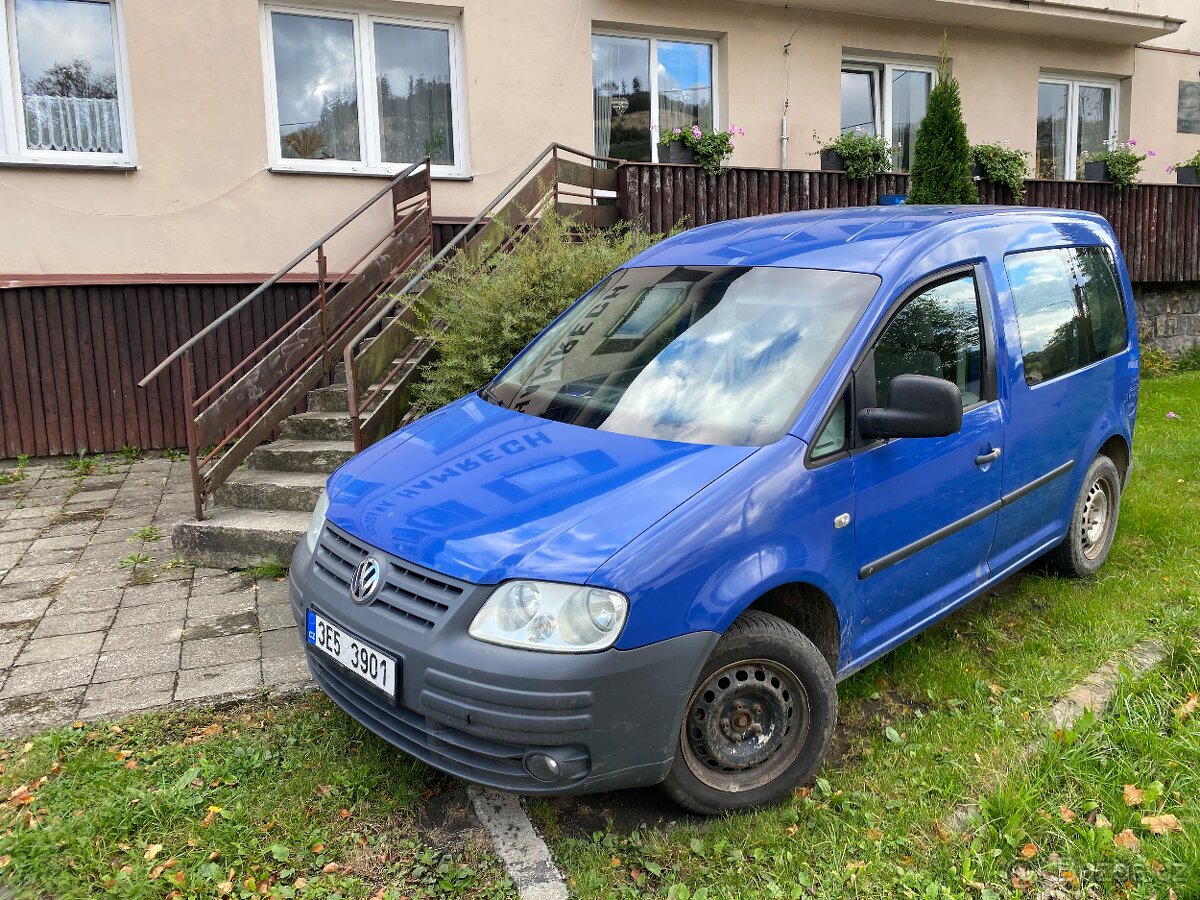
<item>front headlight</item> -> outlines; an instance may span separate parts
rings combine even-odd
[[[493,592],[475,617],[469,629],[469,635],[481,641],[515,647],[553,652],[585,652],[606,649],[615,642],[627,617],[628,599],[618,592],[601,588],[545,582],[517,581],[500,585]]]
[[[310,554],[315,552],[320,533],[324,525],[329,504],[327,492],[322,488],[305,539],[307,548]]]

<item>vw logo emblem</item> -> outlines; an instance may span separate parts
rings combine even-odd
[[[351,599],[356,603],[361,605],[369,602],[373,598],[381,580],[381,567],[379,562],[372,557],[367,557],[357,568],[351,581],[350,588]]]

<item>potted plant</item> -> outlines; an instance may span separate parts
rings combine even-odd
[[[1084,163],[1084,181],[1108,181],[1119,187],[1131,187],[1136,185],[1143,164],[1148,157],[1153,157],[1157,154],[1152,148],[1143,153],[1137,153],[1137,139],[1131,138],[1126,141],[1112,140],[1105,140],[1103,150],[1093,153],[1086,151],[1081,155]]]
[[[705,130],[696,125],[684,128],[675,127],[660,140],[659,163],[698,164],[708,174],[716,174],[721,171],[725,160],[734,152],[733,137],[746,134],[744,128],[731,124],[726,131]]]
[[[822,171],[844,171],[849,179],[860,179],[891,171],[894,149],[884,138],[871,135],[861,129],[839,134],[833,140],[823,141],[814,130],[813,139],[820,147],[819,151]]]
[[[1030,151],[1010,149],[1008,141],[1001,143],[987,143],[971,146],[972,174],[975,180],[984,180],[1008,187],[1016,203],[1024,204],[1025,180],[1028,174],[1028,161],[1032,155]]]
[[[1175,172],[1178,184],[1196,185],[1200,183],[1200,149],[1193,156],[1184,161],[1167,167],[1167,173]]]

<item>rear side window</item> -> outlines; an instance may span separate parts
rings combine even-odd
[[[1112,256],[1106,247],[1080,247],[1023,252],[1006,256],[1005,265],[1012,291],[1020,332],[1026,382],[1032,385],[1055,378],[1120,352],[1128,343],[1126,314]]]

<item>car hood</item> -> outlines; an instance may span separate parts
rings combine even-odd
[[[471,583],[495,583],[516,576],[583,583],[616,551],[743,459],[757,448],[695,445],[616,434],[536,418],[491,404],[473,395],[437,411],[352,458],[330,478],[328,520],[363,541],[410,562]]]

